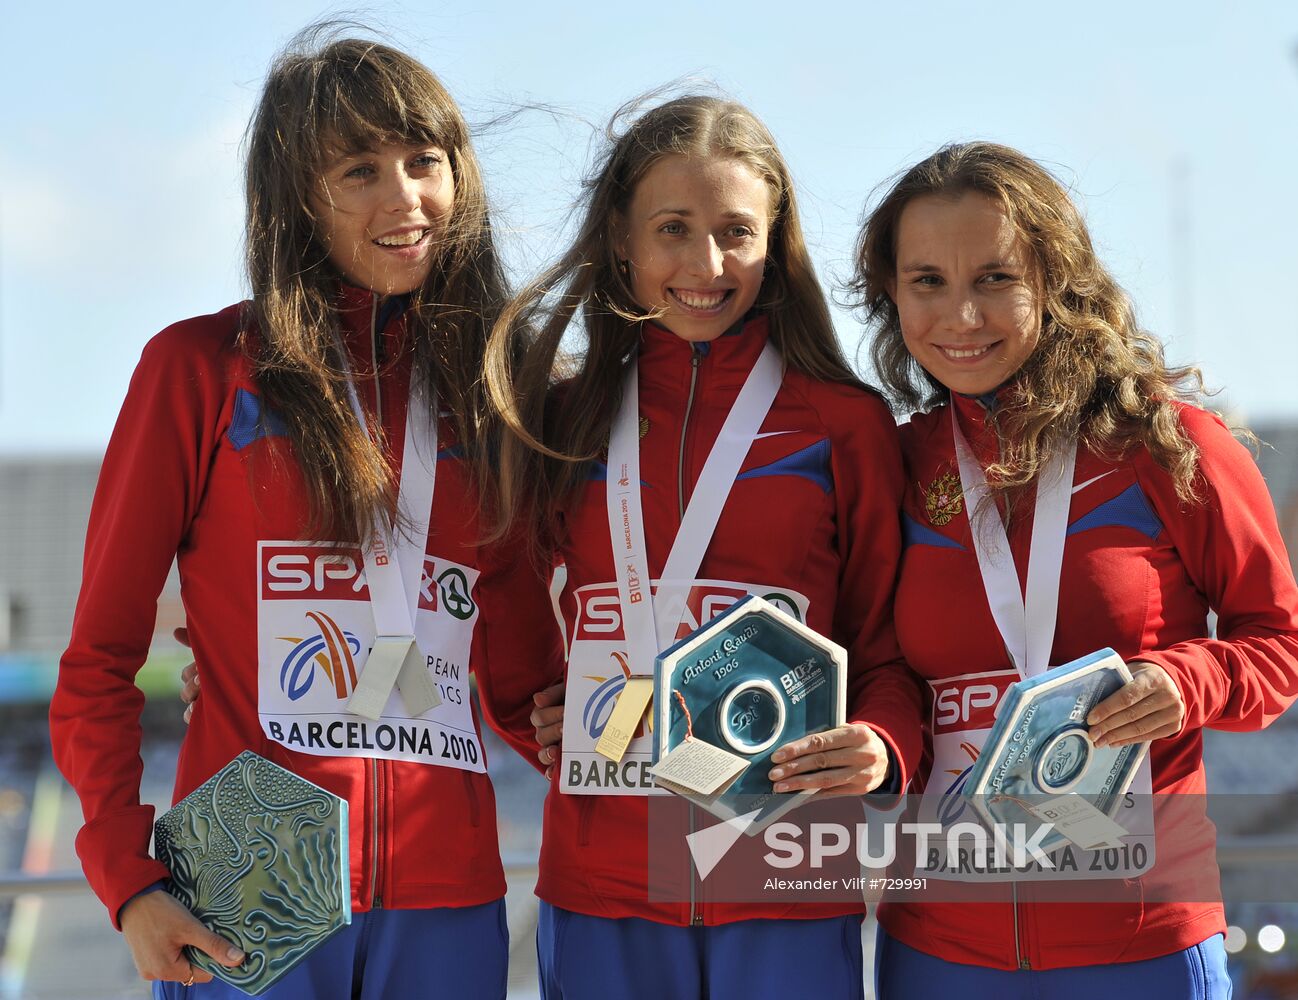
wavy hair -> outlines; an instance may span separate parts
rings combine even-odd
[[[896,278],[898,226],[904,209],[915,198],[928,195],[954,199],[975,191],[997,202],[1032,254],[1041,311],[1040,342],[1012,381],[994,414],[1003,445],[1000,460],[985,470],[992,495],[1011,511],[1050,459],[1074,437],[1091,451],[1116,457],[1142,446],[1173,479],[1182,501],[1194,501],[1198,450],[1182,430],[1175,402],[1196,400],[1203,392],[1202,374],[1195,367],[1168,367],[1160,341],[1138,327],[1131,301],[1098,259],[1083,218],[1062,184],[1038,163],[1014,149],[991,143],[948,144],[903,173],[866,218],[856,247],[854,276],[850,286],[872,329],[871,356],[884,388],[896,405],[907,410],[928,409],[946,400],[949,391],[917,363],[905,346],[898,311],[887,289]]]
[[[756,306],[769,316],[770,336],[790,368],[818,379],[859,384],[836,339],[827,304],[807,251],[789,170],[766,126],[743,105],[713,96],[690,95],[672,99],[634,117],[646,98],[637,99],[617,111],[605,133],[606,146],[586,184],[576,241],[560,259],[505,306],[490,337],[485,374],[489,390],[507,428],[502,445],[500,488],[503,528],[521,515],[529,518],[533,539],[557,522],[556,514],[586,478],[586,464],[606,447],[625,372],[639,345],[640,323],[657,317],[635,302],[628,276],[619,266],[615,225],[627,212],[638,184],[651,168],[666,156],[734,158],[750,167],[771,189],[772,219],[765,274]],[[572,355],[561,354],[562,340],[579,313],[582,344]],[[561,392],[550,394],[559,378],[565,381]]]
[[[463,116],[446,90],[429,70],[405,53],[372,41],[337,37],[337,26],[323,23],[303,31],[274,61],[246,137],[246,266],[252,293],[240,339],[268,405],[283,419],[310,498],[307,527],[320,538],[349,539],[371,528],[379,511],[395,511],[395,487],[386,442],[369,438],[349,406],[344,361],[337,356],[339,322],[335,307],[341,275],[331,263],[311,204],[330,153],[371,149],[385,143],[438,146],[447,152],[455,186],[453,209],[427,280],[412,293],[406,316],[409,349],[413,353],[412,386],[423,384],[450,415],[484,498],[491,498],[490,439],[496,423],[482,384],[481,369],[487,334],[507,294],[496,251],[480,171]]]

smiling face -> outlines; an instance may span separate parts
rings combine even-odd
[[[648,170],[636,186],[625,218],[618,221],[618,254],[627,261],[630,285],[637,304],[646,311],[663,309],[656,322],[690,343],[711,341],[729,329],[753,307],[762,285],[771,222],[772,198],[769,186],[750,166],[732,157],[666,155]]]
[[[950,390],[967,395],[982,395],[999,387],[1019,370],[1035,349],[1041,332],[1041,309],[1031,252],[1011,223],[1002,206],[982,193],[968,192],[954,198],[929,194],[914,198],[903,209],[897,227],[896,274],[888,290],[896,306],[906,347],[925,370]]]
[[[317,218],[317,230],[327,249],[328,257],[348,282],[383,296],[410,292],[419,287],[428,275],[453,208],[454,181],[446,152],[435,146],[385,144],[364,152],[336,154],[325,163],[319,191],[311,199]]]

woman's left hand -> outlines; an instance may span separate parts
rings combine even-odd
[[[1165,669],[1155,663],[1131,662],[1133,679],[1113,694],[1099,703],[1087,716],[1090,735],[1096,747],[1120,746],[1179,734],[1185,719],[1185,704],[1179,688]]]
[[[185,707],[183,714],[183,720],[187,725],[191,723],[195,703],[199,695],[199,680],[196,662],[192,661],[181,670],[180,679],[182,683],[181,700]],[[193,650],[187,628],[183,626],[173,629],[173,638],[187,649]]]
[[[818,789],[821,794],[839,796],[867,794],[877,788],[887,777],[889,763],[887,745],[869,725],[856,723],[804,737],[784,745],[771,757],[775,766],[768,773],[777,793],[794,792],[806,789]]]

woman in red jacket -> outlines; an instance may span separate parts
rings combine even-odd
[[[487,331],[504,298],[477,161],[457,105],[427,69],[399,51],[364,40],[317,41],[310,35],[273,65],[249,132],[247,163],[247,261],[252,301],[173,325],[149,342],[134,376],[103,464],[89,527],[82,592],[50,713],[57,763],[81,796],[86,822],[76,844],[90,883],[127,939],[140,972],[166,997],[199,981],[195,996],[243,996],[190,965],[181,948],[191,944],[233,968],[243,957],[158,888],[169,872],[148,854],[153,810],[139,803],[141,694],[132,682],[149,649],[158,595],[174,558],[178,560],[191,644],[203,671],[203,692],[181,749],[174,795],[182,797],[248,748],[348,800],[352,921],[263,996],[287,997],[419,996],[431,977],[451,996],[504,996],[508,952],[492,792],[469,699],[468,669],[476,668],[483,704],[490,711],[508,674],[486,668],[557,654],[548,595],[525,562],[479,545],[478,510],[490,501],[490,449],[495,426],[478,379]],[[394,680],[372,668],[377,634],[411,652]],[[509,730],[531,734],[525,711]]]
[[[1062,186],[1035,162],[1007,147],[976,143],[946,147],[904,173],[868,218],[859,245],[857,284],[876,330],[872,352],[883,382],[900,405],[917,412],[902,430],[907,486],[904,508],[905,547],[896,599],[897,632],[906,660],[931,686],[931,757],[915,781],[928,803],[958,805],[959,787],[986,737],[997,697],[964,697],[974,685],[999,695],[1009,683],[1109,645],[1129,663],[1134,679],[1087,718],[1097,745],[1154,741],[1119,819],[1144,849],[1107,853],[1093,876],[1090,852],[1076,859],[1082,877],[1096,877],[1090,902],[1043,902],[1043,897],[1079,899],[1084,886],[1020,881],[982,892],[983,902],[895,902],[880,908],[880,1000],[922,995],[1183,998],[1227,995],[1221,903],[1188,889],[1186,830],[1135,816],[1161,793],[1203,793],[1202,728],[1258,729],[1273,721],[1298,694],[1298,594],[1264,482],[1249,455],[1217,418],[1193,404],[1199,373],[1165,366],[1159,344],[1136,326],[1130,302],[1097,259],[1084,223]],[[1151,891],[1160,869],[1134,883],[1157,859],[1173,881],[1169,891]]]
[[[539,699],[544,741],[551,744],[542,759],[551,769],[537,893],[543,899],[538,942],[543,992],[547,998],[861,996],[860,900],[817,904],[780,899],[735,904],[693,874],[684,836],[651,836],[651,740],[642,726],[617,764],[593,749],[630,676],[651,673],[657,636],[642,636],[628,606],[654,582],[673,583],[653,605],[658,635],[681,636],[746,594],[765,595],[850,650],[848,725],[788,751],[776,791],[812,785],[858,796],[888,782],[903,784],[919,750],[918,689],[898,658],[891,626],[891,593],[900,544],[897,519],[902,484],[894,423],[882,402],[859,384],[843,358],[805,247],[789,173],[767,129],[744,107],[712,97],[684,97],[653,108],[614,139],[591,183],[578,240],[561,262],[506,309],[488,348],[488,374],[518,440],[504,451],[503,490],[555,543],[567,575],[560,603],[570,645],[565,694],[552,689]],[[556,354],[579,309],[584,350],[546,407]],[[741,440],[717,446],[721,425],[739,409],[749,428]],[[714,473],[729,453],[739,471]],[[696,513],[711,500],[723,501],[709,518]],[[528,348],[520,365],[509,365],[521,340]],[[537,673],[537,690],[554,680]]]

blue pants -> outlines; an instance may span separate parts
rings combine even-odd
[[[508,936],[504,900],[467,908],[438,908],[418,910],[377,910],[356,914],[350,925],[341,929],[262,995],[263,1000],[380,1000],[399,997],[403,1000],[493,1000],[506,997],[508,965]],[[219,980],[186,988],[175,982],[153,984],[154,1000],[248,1000],[245,993]]]
[[[911,948],[891,937],[880,926],[876,948],[876,1000],[908,1000],[915,997],[958,997],[962,1000],[1188,1000],[1229,1000],[1232,992],[1222,935],[1216,935],[1185,950],[1143,961],[1042,970],[1010,971],[949,962]]]
[[[864,1000],[860,916],[810,920],[749,920],[709,927],[679,927],[637,918],[602,919],[540,903],[537,944],[542,1000],[727,1000],[786,1000],[811,996],[821,1000]]]

